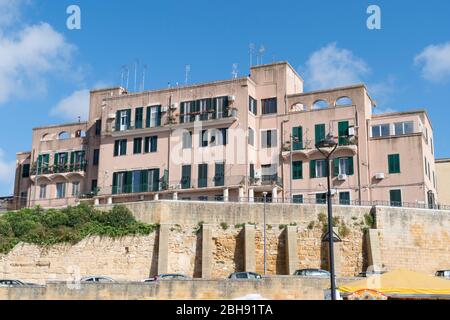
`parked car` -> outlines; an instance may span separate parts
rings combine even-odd
[[[19,280],[5,279],[0,279],[0,287],[18,287],[25,286],[26,284]]]
[[[450,279],[450,270],[440,270],[438,271],[437,271],[435,275],[438,277],[441,277]]]
[[[160,280],[186,280],[191,279],[187,276],[182,274],[162,274],[152,277],[148,278],[143,280],[143,282],[152,282]]]
[[[295,276],[312,277],[330,277],[330,273],[328,271],[320,269],[299,269],[301,270],[296,270],[294,273]]]
[[[111,278],[104,276],[88,276],[81,278],[80,282],[91,282],[106,283],[113,282],[115,281]]]
[[[260,279],[262,278],[261,275],[253,272],[236,272],[229,275],[228,279]]]

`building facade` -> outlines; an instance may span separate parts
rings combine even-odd
[[[324,202],[327,184],[325,158],[314,146],[331,133],[338,144],[330,165],[333,196],[337,203],[348,204],[378,201],[382,204],[401,205],[408,203],[419,206],[432,206],[437,203],[435,168],[432,126],[425,110],[374,115],[375,104],[364,85],[358,85],[304,93],[302,79],[287,62],[253,66],[248,77],[129,94],[124,88],[108,88],[91,92],[88,122],[35,128],[33,132],[31,152],[18,154],[15,187],[16,207],[40,205],[46,207],[66,206],[87,197],[97,204],[160,199],[235,201],[256,201],[266,194],[270,201]]]
[[[450,204],[450,189],[449,185],[450,177],[450,158],[446,158],[444,159],[436,159],[436,170],[437,188],[439,195],[439,199],[441,203],[446,204]]]

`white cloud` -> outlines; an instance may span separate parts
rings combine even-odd
[[[86,89],[83,90],[75,91],[68,97],[61,100],[51,111],[51,115],[55,116],[71,121],[76,121],[80,115],[82,121],[88,119],[89,101],[90,91]]]
[[[434,82],[440,82],[450,77],[450,42],[446,43],[437,45],[431,45],[427,47],[419,54],[415,57],[414,61],[416,65],[420,65],[422,68],[422,75],[426,80]]]
[[[14,181],[15,171],[15,161],[7,161],[4,157],[4,153],[3,149],[0,148],[0,182],[3,190],[10,190],[7,192],[12,193]]]
[[[356,56],[349,50],[337,47],[335,43],[331,43],[315,52],[311,55],[306,63],[305,77],[307,85],[314,89],[322,89],[349,85],[357,83],[361,83],[364,76],[370,73],[370,69],[364,60]]]
[[[0,0],[0,28],[9,26],[19,21],[21,17],[20,6],[26,1],[24,0]]]
[[[33,25],[26,25],[16,30],[5,32],[5,27],[0,34],[0,105],[5,103],[14,98],[30,98],[47,93],[47,81],[49,76],[71,75],[69,71],[70,67],[71,57],[75,49],[75,47],[67,42],[62,35],[56,31],[47,23],[40,23]],[[0,0],[0,20],[4,17],[9,17],[4,24],[9,24],[13,22],[19,14],[19,5],[22,1],[15,1],[10,5],[4,0]],[[8,13],[11,13],[10,18]]]

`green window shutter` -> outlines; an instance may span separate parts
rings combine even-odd
[[[349,170],[348,175],[354,175],[354,159],[353,157],[349,157],[348,160],[348,166]]]
[[[153,180],[153,184],[152,191],[158,191],[159,189],[160,172],[160,171],[159,167],[158,169],[154,169]]]
[[[150,144],[150,137],[145,137],[144,146],[144,153],[149,153],[150,149],[149,142]]]
[[[339,145],[347,145],[348,143],[348,139],[349,123],[348,121],[338,122],[338,129]]]
[[[316,178],[316,160],[311,160],[310,163],[310,178]]]
[[[183,116],[185,108],[185,104],[186,103],[182,102],[180,104],[180,124],[183,123],[184,123],[184,118]]]
[[[151,147],[150,152],[155,153],[153,152],[157,152],[157,136],[152,136],[151,138],[150,136],[150,141]]]
[[[118,156],[119,148],[119,142],[117,139],[114,144],[114,155],[115,157]],[[71,156],[71,164],[73,163],[72,158]]]
[[[127,115],[127,128],[130,128],[131,122],[131,109],[129,109],[126,111]]]
[[[303,149],[302,132],[302,126],[298,126],[300,127],[294,127],[292,130],[292,134],[294,142],[293,143],[293,150],[299,150]],[[296,143],[295,140],[298,140]]]
[[[140,177],[141,175],[140,187],[142,192],[147,192],[148,190],[148,170],[142,170],[141,173]]]
[[[317,144],[319,142],[324,140],[325,138],[325,124],[317,124],[319,125],[315,125],[315,144]]]
[[[113,179],[112,190],[112,194],[117,194],[117,173],[113,173]]]
[[[137,108],[136,107],[135,114],[135,128],[138,129],[142,128],[143,112],[143,108],[141,107]]]
[[[212,119],[216,119],[217,103],[218,98],[217,100],[217,98],[213,98],[212,105],[212,111],[213,111],[212,115]]]
[[[340,162],[339,158],[335,158],[337,159],[333,159],[334,177],[335,176],[336,178],[339,174],[339,162]]]
[[[392,174],[400,173],[400,159],[399,154],[395,154],[391,155],[388,155],[388,163],[389,173]]]
[[[161,106],[159,106],[157,107],[158,113],[157,111],[158,116],[157,117],[157,121],[156,126],[161,126],[161,116],[162,118]]]
[[[146,127],[149,128],[150,126],[150,121],[151,111],[151,107],[147,107],[146,110]]]
[[[292,171],[293,178],[294,180],[303,179],[303,175],[302,168],[303,164],[302,161],[296,161],[294,162],[293,163],[293,173]]]
[[[401,207],[402,205],[402,203],[401,190],[390,190],[390,205],[396,207]]]
[[[126,155],[127,153],[127,140],[121,140],[121,154],[119,155]]]
[[[115,127],[115,130],[118,131],[120,130],[120,111],[116,111]]]
[[[125,177],[125,184],[124,193],[130,193],[132,189],[132,171],[127,171]]]

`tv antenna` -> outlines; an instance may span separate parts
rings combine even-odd
[[[145,89],[145,82],[146,74],[148,67],[147,65],[144,65],[143,70],[142,82],[141,87],[141,91],[144,91]]]
[[[140,60],[136,59],[134,65],[134,92],[138,91],[137,90],[137,72],[139,61]]]
[[[264,46],[265,45],[261,45],[261,46],[258,51],[259,53],[260,60],[260,64],[263,64],[263,57],[264,53],[266,50]]]
[[[255,50],[255,45],[254,43],[250,43],[249,46],[249,55],[250,67],[252,67],[253,63],[253,57]]]
[[[237,63],[233,63],[232,68],[232,74],[234,79],[236,79],[238,76],[238,65]]]
[[[189,81],[190,71],[191,71],[191,67],[190,65],[186,65],[185,68],[185,84],[187,85]]]

